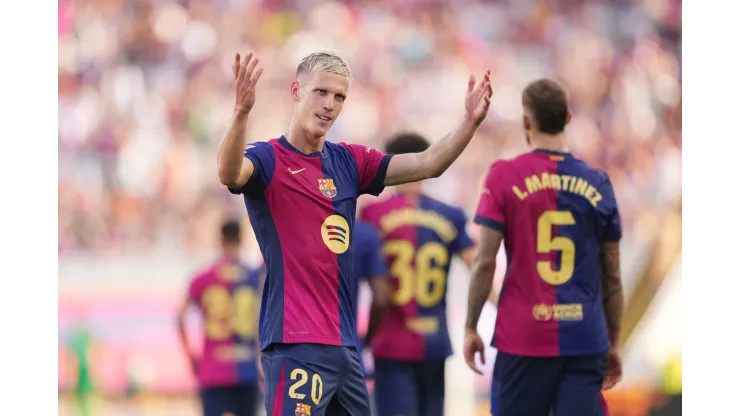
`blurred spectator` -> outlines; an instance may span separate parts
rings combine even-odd
[[[234,53],[255,50],[265,68],[249,128],[250,140],[265,140],[283,133],[291,113],[288,88],[299,58],[315,48],[331,47],[343,53],[352,68],[354,80],[345,109],[328,138],[379,146],[396,129],[414,129],[431,137],[441,137],[459,120],[467,74],[492,68],[495,92],[491,114],[466,152],[431,191],[472,211],[478,199],[480,180],[493,160],[527,151],[521,128],[520,92],[525,84],[541,76],[557,77],[569,86],[574,116],[569,132],[570,148],[583,159],[610,172],[622,209],[625,232],[639,239],[650,239],[655,218],[674,206],[681,193],[681,0],[591,0],[535,2],[531,0],[358,0],[341,2],[310,0],[97,0],[59,0],[59,252],[63,253],[161,249],[203,250],[218,244],[210,232],[227,212],[244,212],[239,198],[232,197],[216,179],[215,149],[229,122],[233,103],[230,66]]]

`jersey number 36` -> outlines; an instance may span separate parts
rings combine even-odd
[[[390,274],[397,279],[398,287],[393,294],[392,299],[395,305],[405,305],[413,299],[422,307],[431,307],[437,304],[442,298],[445,292],[446,267],[450,260],[447,248],[440,243],[436,242],[427,243],[415,250],[414,246],[410,241],[400,239],[388,241],[384,246],[385,255],[395,257],[390,269]]]
[[[256,311],[256,293],[249,287],[241,287],[235,290],[233,296],[224,286],[212,285],[205,290],[202,297],[202,302],[205,312],[205,332],[207,337],[212,340],[225,340],[236,334],[243,338],[253,338],[256,333],[256,322],[254,318]]]

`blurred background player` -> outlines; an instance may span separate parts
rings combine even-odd
[[[90,401],[94,388],[90,372],[90,357],[92,342],[92,335],[90,331],[88,321],[85,319],[76,325],[71,333],[67,341],[69,349],[74,352],[77,374],[74,393],[81,416],[87,416],[91,415]]]
[[[357,220],[355,224],[352,243],[354,254],[353,281],[355,298],[355,316],[358,316],[359,291],[361,281],[366,282],[369,286],[372,298],[368,323],[364,338],[357,330],[355,339],[358,356],[366,379],[372,376],[372,372],[368,370],[365,364],[363,354],[364,346],[371,341],[387,310],[390,289],[387,274],[387,269],[382,252],[381,240],[376,229],[365,221]]]
[[[190,283],[187,296],[177,316],[178,328],[182,344],[198,383],[204,416],[222,416],[229,413],[234,416],[251,416],[256,414],[259,402],[259,346],[257,342],[257,320],[260,279],[259,270],[249,268],[240,261],[239,254],[242,239],[240,222],[228,221],[221,228],[222,256],[209,268],[195,277]],[[204,326],[204,341],[202,354],[198,359],[191,349],[185,325],[185,316],[189,306],[196,306],[202,315]]]
[[[266,411],[272,415],[320,415],[344,412],[356,416],[370,415],[368,391],[355,348],[356,325],[353,307],[352,258],[351,242],[358,197],[363,194],[379,195],[385,186],[412,182],[441,175],[463,151],[487,114],[492,93],[489,71],[477,82],[470,74],[465,98],[465,116],[456,129],[421,154],[388,155],[361,145],[326,141],[326,135],[341,112],[349,91],[350,71],[346,62],[334,51],[323,50],[306,55],[298,65],[289,92],[294,105],[292,118],[284,136],[265,142],[254,142],[247,146],[246,123],[255,101],[255,89],[263,69],[257,69],[258,58],[249,53],[243,61],[237,53],[233,66],[235,102],[231,127],[222,139],[218,155],[218,178],[233,194],[242,194],[267,267],[267,274],[260,315],[260,343],[263,348],[262,361],[265,374]]]
[[[509,266],[500,296],[493,345],[498,351],[493,378],[492,413],[498,416],[520,415],[545,416],[553,409],[555,415],[605,415],[601,390],[613,387],[621,379],[621,361],[618,346],[623,305],[619,247],[622,231],[614,190],[607,174],[588,165],[567,152],[565,129],[570,117],[565,90],[552,80],[542,79],[528,85],[523,93],[524,125],[527,142],[534,150],[513,159],[497,161],[490,168],[474,221],[482,226],[469,294],[464,353],[468,365],[477,372],[473,356],[484,349],[476,328],[481,309],[490,291],[496,256],[503,239]]]
[[[452,257],[458,254],[468,266],[472,264],[474,253],[473,242],[466,232],[466,217],[463,211],[427,196],[422,191],[422,181],[396,186],[394,195],[382,201],[368,204],[361,212],[361,217],[381,230],[386,258],[393,284],[390,308],[371,343],[375,365],[375,391],[376,407],[380,416],[404,415],[409,416],[427,416],[442,415],[444,411],[445,379],[445,361],[452,351],[447,325],[446,304],[447,279]],[[416,154],[426,151],[430,146],[426,139],[416,133],[402,133],[393,138],[386,146],[386,154]]]

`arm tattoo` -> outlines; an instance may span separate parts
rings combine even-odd
[[[476,330],[478,321],[483,307],[489,296],[492,287],[495,268],[495,261],[504,235],[498,231],[481,226],[480,241],[477,247],[469,289],[466,328]]]
[[[624,299],[622,291],[622,287],[620,265],[620,249],[619,242],[607,242],[601,245],[602,284],[603,301],[611,345],[614,347],[618,346],[621,327],[621,323],[624,305]]]

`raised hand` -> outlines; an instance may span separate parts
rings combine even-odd
[[[476,124],[480,124],[485,118],[489,109],[492,95],[492,88],[490,78],[490,71],[488,69],[476,87],[476,77],[472,74],[470,75],[465,100],[466,116]]]
[[[262,67],[255,72],[259,59],[250,51],[242,61],[239,53],[236,53],[234,62],[232,66],[236,96],[235,111],[241,113],[248,113],[254,105],[256,97],[255,88],[258,81],[263,71]]]

